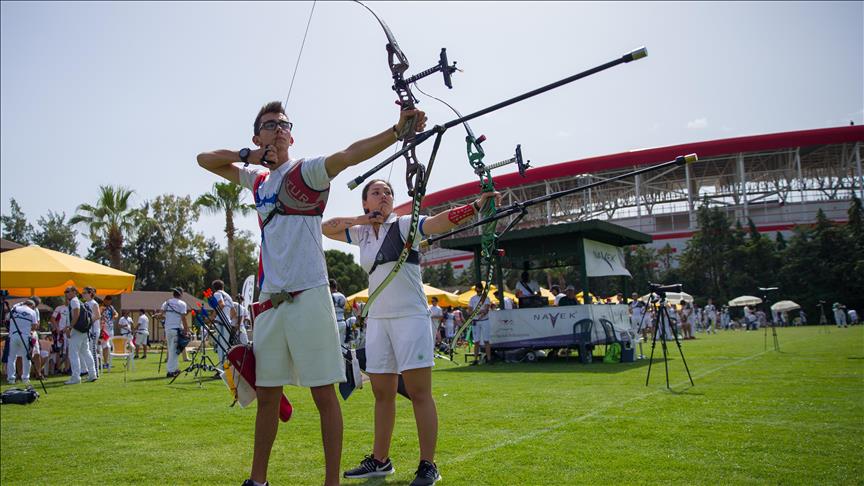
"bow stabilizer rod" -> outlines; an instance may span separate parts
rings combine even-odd
[[[450,121],[442,125],[438,125],[424,132],[418,133],[410,143],[406,144],[397,152],[366,172],[348,182],[349,189],[353,190],[374,174],[391,163],[399,157],[415,148],[434,134],[442,134],[450,128],[532,97],[619,65],[641,59],[647,56],[647,51],[646,47],[640,47],[614,60],[533,90]]]
[[[612,182],[632,177],[641,174],[673,166],[692,163],[698,160],[697,154],[692,153],[687,155],[677,157],[673,160],[639,169],[606,179],[573,188],[560,191],[541,196],[521,202],[517,202],[508,206],[499,209],[495,215],[455,229],[451,231],[424,240],[424,244],[431,244],[464,231],[519,213],[524,214],[528,207],[556,199],[603,185]]]

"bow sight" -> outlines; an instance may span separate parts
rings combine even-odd
[[[455,60],[450,66],[446,52],[446,48],[442,48],[439,55],[439,62],[434,66],[418,73],[405,79],[399,79],[394,75],[394,84],[391,88],[399,93],[400,89],[428,76],[440,71],[444,79],[444,83],[447,88],[452,89],[452,80],[451,75],[458,70]],[[409,91],[415,103],[419,103],[419,100]],[[404,68],[408,67],[407,60]]]

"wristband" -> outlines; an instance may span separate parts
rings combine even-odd
[[[451,223],[455,224],[459,224],[472,216],[477,212],[473,204],[470,204],[452,209],[448,211],[448,219]]]

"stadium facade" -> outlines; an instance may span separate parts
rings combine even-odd
[[[503,194],[505,205],[603,180],[635,169],[668,161],[680,155],[698,153],[699,162],[624,179],[532,207],[516,228],[527,228],[596,219],[607,221],[652,235],[656,248],[668,245],[680,252],[697,229],[696,212],[701,205],[723,208],[733,220],[745,225],[751,219],[760,232],[773,236],[778,232],[788,236],[794,226],[814,222],[819,208],[833,221],[845,222],[852,195],[864,199],[864,174],[862,170],[862,149],[864,145],[864,126],[847,126],[731,138],[632,151],[530,168],[524,178],[515,172],[495,177],[496,188]],[[467,203],[477,197],[479,183],[471,182],[425,195],[422,212],[431,214]],[[422,266],[435,266],[450,262],[457,273],[469,265],[473,254],[445,249],[435,245],[423,255]],[[406,214],[411,211],[409,202],[396,207],[397,214]],[[475,229],[459,236],[477,234]]]

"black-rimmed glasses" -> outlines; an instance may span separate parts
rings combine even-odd
[[[290,131],[293,127],[293,123],[289,121],[281,120],[269,120],[261,124],[261,130],[266,130],[271,131],[276,129],[277,127],[285,131]]]

